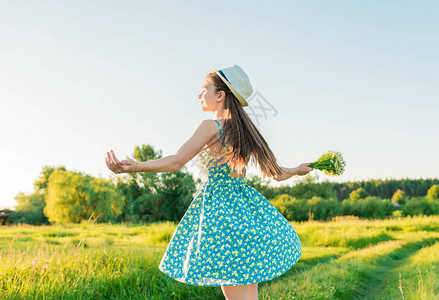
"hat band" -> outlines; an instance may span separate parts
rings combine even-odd
[[[219,73],[230,83],[230,82],[221,70],[218,70]]]

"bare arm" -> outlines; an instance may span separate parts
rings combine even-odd
[[[177,150],[175,154],[166,156],[159,159],[143,162],[139,162],[136,171],[139,172],[171,172],[178,171],[200,151],[209,141],[217,131],[217,126],[213,120],[202,120],[199,124],[189,139]]]
[[[176,156],[174,155],[169,155],[158,159],[146,161],[147,162],[138,162],[138,166],[136,170],[136,172],[148,172],[152,173],[163,172],[172,172],[177,170],[177,163],[178,161]]]
[[[278,181],[282,181],[288,179],[293,176],[298,175],[305,175],[309,173],[309,172],[313,170],[313,168],[307,167],[312,163],[303,163],[298,166],[293,168],[280,167],[284,172],[284,174],[280,176],[274,178],[274,180]]]
[[[296,168],[279,167],[285,172],[283,174],[272,178],[277,181],[282,181],[287,179],[295,175],[297,175],[296,172]]]

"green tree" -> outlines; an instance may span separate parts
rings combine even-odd
[[[391,201],[392,201],[396,202],[400,204],[404,204],[406,202],[407,198],[404,191],[400,189],[396,190],[392,197]]]
[[[160,196],[158,192],[160,184],[160,178],[158,173],[152,172],[143,172],[139,173],[130,173],[119,176],[116,177],[117,189],[126,197],[125,206],[120,220],[133,223],[156,221],[156,217],[159,213],[156,203]],[[146,145],[135,146],[132,156],[138,161],[142,162],[161,158],[161,151],[156,151],[153,146]]]
[[[439,186],[438,184],[434,184],[436,185],[431,186],[428,191],[426,197],[428,199],[431,201],[439,200]]]
[[[123,195],[117,190],[115,185],[107,179],[90,177],[86,176],[90,179],[86,190],[87,200],[87,209],[89,214],[94,213],[98,218],[97,222],[109,222],[113,223],[117,221],[123,210],[125,202],[125,196]]]
[[[46,200],[48,179],[54,170],[66,170],[64,166],[57,167],[51,166],[44,166],[42,170],[38,179],[34,183],[34,190],[31,194],[26,194],[21,192],[16,195],[15,199],[18,204],[15,208],[16,216],[14,221],[18,223],[24,223],[36,225],[49,224],[49,221],[47,217],[44,213],[44,209],[46,205]]]
[[[294,197],[302,199],[309,199],[315,196],[323,198],[329,198],[336,197],[336,193],[333,189],[333,184],[327,181],[319,183],[316,182],[319,178],[317,173],[314,177],[310,174],[307,174],[306,176],[293,186],[290,189],[289,194]]]
[[[50,176],[47,188],[46,206],[43,212],[48,216],[50,223],[68,223],[66,222],[78,223],[82,220],[90,217],[86,207],[87,202],[86,197],[86,193],[87,179],[81,173],[59,170],[54,170]]]
[[[160,213],[155,217],[160,220],[164,220],[179,221],[183,216],[189,205],[193,199],[196,189],[192,175],[186,172],[186,168],[184,166],[180,171],[174,172],[165,172],[161,174],[161,181],[162,183],[159,190],[160,200],[157,206],[160,210]]]
[[[49,223],[48,219],[43,211],[45,206],[45,201],[43,193],[38,192],[34,192],[30,194],[26,194],[21,192],[14,197],[18,204],[15,208],[16,218],[15,216],[14,222],[19,223],[24,223],[36,225],[47,224]]]
[[[115,188],[114,184],[103,178],[96,178],[82,173],[62,170],[54,170],[49,177],[47,188],[46,205],[44,212],[50,222],[57,223],[78,223],[84,220],[88,220],[92,213],[98,216],[98,222],[105,222],[114,221],[122,211],[124,201],[124,197]]]
[[[43,167],[39,177],[34,183],[34,189],[41,192],[46,193],[50,175],[56,170],[61,170],[66,171],[66,168],[63,166],[56,167],[54,166],[47,166],[47,165]]]
[[[149,222],[163,220],[168,220],[177,221],[181,219],[193,199],[196,187],[192,175],[188,173],[185,166],[181,170],[174,172],[146,172],[127,174],[117,177],[117,187],[120,192],[126,196],[126,204],[123,216],[123,220],[134,223],[141,222]],[[133,154],[134,158],[139,161],[147,161],[161,158],[161,151],[157,151],[151,146],[147,145],[135,146]]]
[[[367,197],[367,193],[363,188],[359,188],[353,191],[349,194],[349,198],[352,200],[356,200],[363,199]]]

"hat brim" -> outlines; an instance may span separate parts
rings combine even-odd
[[[245,107],[249,105],[248,104],[244,97],[238,92],[236,90],[217,70],[212,67],[210,67],[211,70],[216,73],[229,88],[241,104],[241,106]]]

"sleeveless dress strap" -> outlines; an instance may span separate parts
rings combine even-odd
[[[222,128],[220,124],[216,119],[215,121],[217,122],[221,136],[223,135],[223,134]],[[225,142],[223,139],[223,145],[225,148]]]

